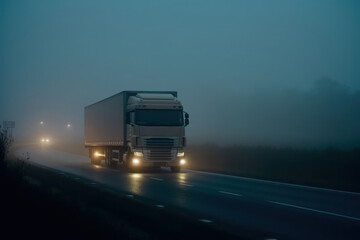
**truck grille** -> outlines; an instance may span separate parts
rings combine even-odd
[[[175,143],[174,139],[168,138],[147,138],[149,139],[145,139],[145,147],[150,148],[170,148],[174,147],[174,143]]]
[[[177,145],[177,143],[176,139],[166,138],[149,138],[144,140],[146,150],[144,152],[144,156],[146,160],[155,161],[171,161],[175,159],[176,157],[177,150],[173,148]]]
[[[172,149],[162,149],[164,150],[156,149],[157,150],[153,149],[155,150],[150,150],[146,151],[145,157],[147,160],[154,161],[170,161],[174,159],[175,153],[174,153],[175,151],[170,150]]]

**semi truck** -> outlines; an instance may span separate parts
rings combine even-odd
[[[189,123],[189,114],[184,112],[182,104],[177,98],[177,91],[124,91],[85,107],[84,112],[84,122],[85,130],[84,139],[85,146],[89,151],[89,157],[92,164],[104,164],[110,167],[123,167],[133,172],[143,167],[169,167],[173,173],[177,173],[186,163],[184,148],[186,147],[185,128]]]

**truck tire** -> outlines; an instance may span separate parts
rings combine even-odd
[[[100,165],[100,161],[96,159],[92,158],[91,159],[91,164],[96,165]]]
[[[126,172],[130,173],[134,173],[135,171],[134,167],[132,166],[130,161],[126,161],[124,165],[125,169]]]
[[[131,161],[133,157],[132,153],[128,151],[126,154],[126,160],[125,165],[126,171],[130,173],[134,173],[136,169],[132,166]]]
[[[181,169],[181,167],[179,166],[172,166],[171,169],[172,173],[179,173]]]
[[[108,148],[105,151],[105,165],[110,168],[116,168],[117,166],[117,161],[113,161],[112,158],[112,150]]]

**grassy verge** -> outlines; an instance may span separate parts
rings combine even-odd
[[[98,239],[102,238],[113,239],[117,238],[117,233],[95,217],[94,213],[83,211],[83,207],[77,201],[71,200],[59,195],[61,191],[58,188],[45,185],[37,179],[32,176],[33,169],[22,161],[11,162],[7,162],[6,167],[0,170],[0,209],[2,221],[0,228],[1,236],[5,236],[5,239],[15,239],[33,237],[39,239],[65,239],[69,237],[74,238]]]
[[[203,145],[201,146],[192,146],[188,147],[186,152],[189,159],[189,168],[206,171],[222,173],[267,180],[329,188],[349,191],[360,192],[360,148],[355,149],[345,150],[331,148],[319,150],[317,149],[302,149],[282,148],[231,146],[225,147],[214,145]]]

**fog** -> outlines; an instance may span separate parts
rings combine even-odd
[[[215,97],[216,92],[201,103],[208,108],[199,108],[195,111],[205,118],[193,119],[194,124],[202,137],[206,139],[216,139],[218,143],[232,144],[236,143],[244,145],[266,145],[287,147],[291,146],[312,147],[339,147],[360,146],[360,91],[353,92],[333,79],[323,78],[314,82],[313,86],[308,92],[295,89],[277,90],[265,90],[250,94],[231,94]],[[213,105],[214,109],[210,110]]]
[[[132,1],[126,2],[105,1],[0,1],[0,120],[16,120],[15,139],[22,140],[38,139],[44,134],[60,141],[81,141],[83,137],[83,110],[85,106],[124,90],[174,90],[179,92],[179,97],[190,116],[190,124],[186,129],[189,143],[198,144],[206,143],[308,147],[355,147],[360,145],[360,4],[356,1],[195,1]],[[65,126],[71,122],[71,129]]]

